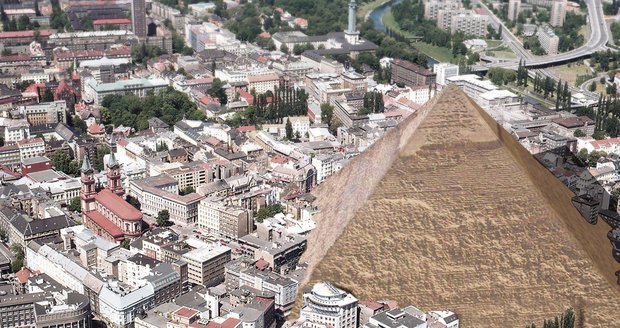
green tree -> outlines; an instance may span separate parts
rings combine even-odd
[[[69,175],[74,176],[78,174],[80,169],[79,163],[71,158],[68,153],[63,150],[56,150],[52,156],[52,164],[55,169],[65,173]]]
[[[156,220],[156,222],[158,226],[163,227],[171,225],[170,216],[170,214],[168,210],[164,209],[159,211]]]
[[[272,204],[262,208],[258,210],[255,216],[255,220],[259,223],[265,221],[263,220],[272,217],[276,214],[284,212],[283,211],[283,207],[279,204],[275,203],[277,204]]]
[[[333,116],[333,112],[334,108],[331,104],[327,103],[323,103],[320,107],[321,111],[321,122],[324,123],[330,124]]]
[[[190,194],[195,192],[195,188],[192,187],[192,186],[188,186],[186,187],[182,190],[180,192],[181,195],[185,195]]]
[[[127,239],[126,239],[121,242],[121,247],[125,249],[130,249],[130,241]]]
[[[293,130],[292,125],[289,118],[287,121],[285,125],[286,138],[289,140],[291,140],[293,137]]]
[[[590,83],[588,87],[588,90],[591,92],[595,92],[596,90],[596,83]]]
[[[605,138],[607,135],[605,131],[595,131],[592,136],[594,139],[599,140],[605,139]]]
[[[574,136],[578,138],[583,137],[587,136],[586,135],[581,129],[576,129],[574,133]]]
[[[68,210],[72,211],[73,212],[81,212],[81,204],[80,199],[79,197],[75,197],[71,199],[68,206]]]
[[[99,172],[103,171],[105,167],[104,162],[104,156],[108,154],[110,154],[110,150],[108,146],[104,145],[97,151],[97,154],[96,159],[94,165],[95,170],[99,171]]]
[[[24,250],[21,244],[14,243],[12,244],[11,244],[10,248],[14,255],[15,259],[11,264],[11,268],[13,273],[15,273],[22,269],[24,265]]]
[[[141,209],[141,205],[137,198],[134,197],[130,195],[127,195],[126,197],[126,201],[130,204],[135,208],[139,210]]]

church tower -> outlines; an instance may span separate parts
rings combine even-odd
[[[119,196],[121,196],[124,194],[124,190],[121,184],[121,180],[120,165],[116,160],[113,151],[109,155],[107,165],[107,188]]]
[[[344,31],[346,41],[350,44],[355,44],[359,43],[359,33],[356,29],[356,4],[355,0],[350,0],[348,7],[348,28]]]
[[[81,186],[80,193],[81,207],[82,213],[85,213],[94,210],[95,206],[94,202],[96,193],[95,186],[94,171],[91,165],[87,154],[85,154],[81,169]]]

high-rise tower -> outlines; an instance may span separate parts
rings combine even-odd
[[[348,7],[348,27],[345,31],[345,37],[346,41],[350,44],[357,44],[359,40],[359,33],[356,29],[356,4],[355,0],[350,0]]]
[[[132,0],[131,4],[132,18],[132,25],[133,33],[143,42],[142,38],[145,38],[147,34],[146,19],[146,7],[145,0]]]

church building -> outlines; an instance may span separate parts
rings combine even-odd
[[[97,188],[97,184],[94,177],[94,171],[87,156],[85,155],[81,170],[81,186],[80,195],[82,215],[82,221],[84,225],[98,235],[110,241],[119,243],[126,239],[132,239],[141,236],[143,232],[143,214],[122,198],[124,191],[121,182],[120,167],[112,152],[108,158],[107,169],[107,183],[105,187],[101,188]]]

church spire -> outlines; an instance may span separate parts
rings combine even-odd
[[[85,173],[93,170],[92,169],[87,153],[86,155],[85,153],[84,158],[84,159],[82,163],[81,171]]]

